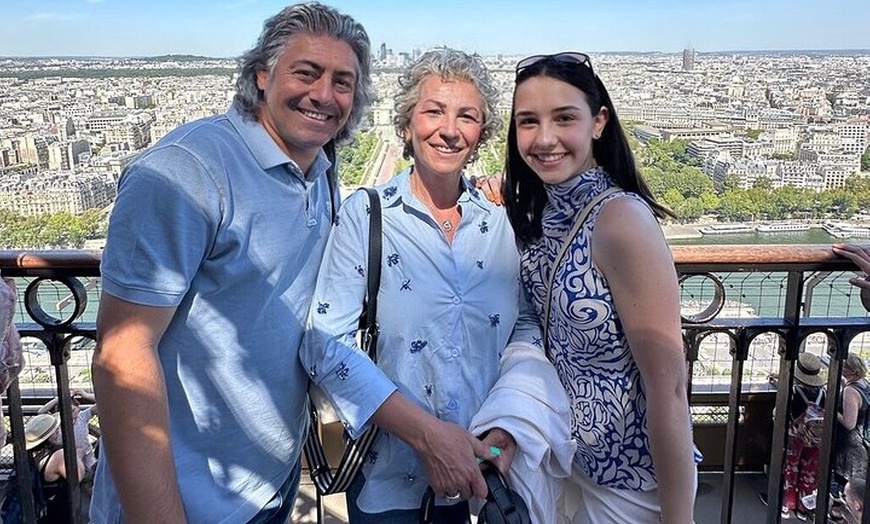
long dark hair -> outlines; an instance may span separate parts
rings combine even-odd
[[[593,141],[592,150],[595,159],[623,190],[638,194],[649,204],[654,214],[659,218],[676,216],[668,209],[657,202],[638,170],[609,94],[600,79],[587,64],[562,61],[549,57],[518,71],[515,83],[515,88],[528,79],[537,76],[547,76],[574,86],[584,93],[593,115],[597,114],[603,106],[608,110],[609,118],[599,139]],[[506,210],[518,240],[523,244],[537,240],[542,234],[541,220],[547,197],[544,184],[521,156],[517,144],[514,100],[507,137],[505,177],[502,189]]]

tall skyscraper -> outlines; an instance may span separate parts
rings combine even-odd
[[[693,70],[694,66],[695,56],[695,52],[693,48],[690,47],[683,50],[682,65],[682,69],[685,71],[689,71]]]
[[[379,54],[378,57],[379,61],[385,61],[387,56],[387,48],[385,43],[382,43],[379,50]]]

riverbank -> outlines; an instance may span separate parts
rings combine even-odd
[[[666,239],[669,240],[694,239],[703,237],[699,230],[701,226],[702,228],[707,224],[668,224],[662,226],[663,231]]]
[[[838,242],[870,243],[870,220],[851,220],[847,221],[827,220],[809,222],[769,221],[730,223],[708,221],[684,224],[670,223],[661,226],[667,240],[687,243],[734,244],[757,244],[761,243],[780,244],[822,244]],[[788,223],[799,223],[808,227],[800,229],[787,229]],[[704,234],[708,229],[715,230],[715,234]],[[776,226],[786,226],[786,229],[776,229]],[[730,230],[728,226],[733,226],[735,230]],[[773,231],[770,226],[774,226]]]
[[[752,230],[731,233],[703,234],[699,230],[715,225],[722,225],[722,223],[708,223],[668,224],[663,226],[663,231],[668,242],[672,245],[702,245],[725,244],[737,245],[748,244],[816,244],[825,245],[845,241],[830,234],[818,224],[812,224],[808,230],[790,231],[760,232],[754,229],[763,223],[745,222]],[[861,243],[867,242],[867,239],[856,238],[846,240]]]

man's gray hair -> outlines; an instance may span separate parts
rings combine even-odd
[[[490,74],[483,63],[482,58],[476,54],[469,54],[459,50],[444,47],[427,51],[400,76],[399,81],[400,88],[395,100],[393,122],[396,134],[404,143],[403,156],[409,160],[413,155],[413,147],[405,136],[405,131],[409,126],[414,108],[419,100],[422,83],[429,75],[437,75],[448,81],[460,80],[469,82],[477,88],[483,100],[482,130],[478,147],[496,133],[501,126],[501,120],[496,112],[499,99],[499,92]],[[472,158],[476,157],[476,151]]]
[[[356,54],[359,65],[352,108],[346,124],[334,138],[340,143],[348,142],[359,125],[373,98],[371,75],[371,59],[370,40],[363,26],[351,17],[318,2],[312,2],[287,6],[279,13],[264,22],[263,29],[255,46],[240,57],[240,70],[236,85],[235,100],[243,114],[251,118],[256,118],[258,108],[265,98],[257,83],[257,75],[260,71],[273,69],[282,50],[292,36],[304,33],[331,37],[346,42]]]

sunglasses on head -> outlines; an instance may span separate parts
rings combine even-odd
[[[533,55],[525,58],[519,61],[516,66],[516,74],[518,74],[523,70],[544,60],[552,60],[565,63],[573,64],[586,65],[592,71],[591,59],[587,54],[579,52],[562,52],[557,54],[545,55]]]

